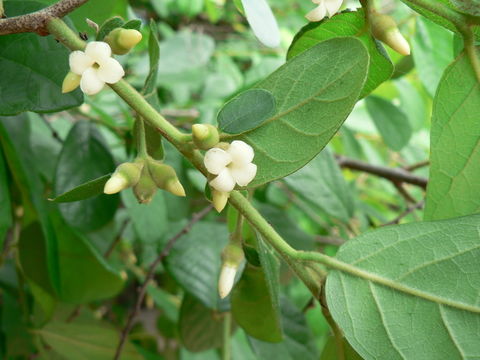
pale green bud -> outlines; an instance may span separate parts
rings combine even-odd
[[[151,176],[147,166],[144,166],[138,183],[134,186],[133,191],[139,203],[146,204],[150,202],[153,198],[157,190],[157,187]]]
[[[410,54],[410,47],[407,41],[400,32],[394,19],[389,16],[384,14],[372,13],[370,17],[372,32],[373,36],[387,45],[400,54],[405,56]]]
[[[153,180],[158,187],[171,193],[178,196],[186,196],[185,191],[176,174],[175,170],[170,166],[163,163],[159,161],[149,159],[147,160],[148,168]]]
[[[109,33],[104,39],[110,46],[113,53],[119,55],[123,55],[127,53],[136,45],[140,42],[142,38],[142,34],[138,31],[134,29],[116,28]]]
[[[70,92],[74,90],[80,85],[81,77],[81,76],[74,73],[70,71],[71,72],[68,72],[63,81],[62,86],[62,93],[66,93]]]
[[[222,192],[212,188],[211,191],[212,199],[212,203],[216,211],[220,213],[225,207],[228,201],[230,194],[229,192]]]
[[[233,287],[236,274],[238,268],[244,260],[245,256],[242,248],[240,244],[233,243],[229,243],[222,251],[222,266],[220,275],[218,283],[218,287],[219,295],[222,299],[226,297],[231,291]]]
[[[207,150],[215,146],[219,143],[219,134],[217,129],[215,126],[208,124],[193,124],[192,129],[193,141],[196,147],[203,150]]]
[[[139,163],[121,163],[116,169],[114,173],[106,183],[104,187],[104,194],[114,194],[119,192],[127,188],[136,184],[139,180],[142,170],[143,164]]]

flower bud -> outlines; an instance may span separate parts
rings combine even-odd
[[[119,55],[123,55],[127,53],[136,45],[140,42],[142,38],[142,34],[138,31],[134,29],[116,28],[109,33],[104,39],[110,46],[113,53]]]
[[[62,93],[66,93],[70,92],[74,90],[80,85],[81,77],[81,76],[74,73],[70,71],[71,72],[68,72],[63,81],[62,86]]]
[[[213,147],[219,143],[219,134],[217,129],[215,126],[208,124],[193,124],[192,129],[193,141],[196,147],[203,150],[207,150]]]
[[[245,256],[241,245],[234,243],[229,243],[224,249],[222,253],[222,266],[221,270],[218,284],[218,288],[219,294],[222,299],[228,296],[233,287],[236,274],[238,268],[243,261]]]
[[[147,162],[149,171],[154,182],[158,187],[178,196],[186,196],[185,191],[176,174],[175,170],[170,166],[155,160],[150,160],[150,158]]]
[[[150,202],[157,191],[157,187],[151,176],[147,166],[144,166],[138,183],[134,186],[133,191],[139,203],[146,204]]]
[[[405,56],[410,54],[410,47],[407,41],[400,32],[394,20],[389,16],[384,14],[372,13],[370,18],[372,31],[373,36],[387,45],[400,54]]]
[[[213,205],[216,210],[216,211],[220,213],[225,207],[227,203],[230,193],[226,192],[222,192],[212,188],[211,194],[212,196],[212,201]]]
[[[130,163],[126,162],[119,165],[116,169],[114,173],[106,183],[104,187],[104,194],[114,194],[119,192],[129,187],[135,185],[139,181],[142,170],[143,164],[139,163]]]

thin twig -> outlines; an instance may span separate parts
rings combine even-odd
[[[343,168],[347,168],[353,170],[361,171],[375,175],[389,180],[395,182],[403,182],[418,186],[425,189],[428,183],[428,179],[413,174],[401,168],[391,168],[373,165],[366,162],[354,159],[349,158],[341,155],[336,155],[337,163]]]
[[[89,0],[62,0],[50,6],[36,12],[10,18],[0,19],[0,35],[30,32],[38,33],[41,35],[47,35],[48,31],[46,28],[46,24],[48,20],[54,17],[61,18],[74,10],[88,1]]]
[[[425,160],[420,162],[407,166],[404,167],[405,170],[411,172],[423,167],[430,165],[430,161],[429,160]]]
[[[314,241],[320,244],[327,245],[332,245],[339,246],[343,245],[346,241],[346,240],[340,237],[334,236],[327,236],[317,235],[319,236],[315,236]]]
[[[385,226],[397,224],[399,223],[401,219],[402,219],[416,210],[421,209],[423,206],[425,201],[423,200],[420,201],[413,205],[408,207],[407,208],[404,212],[391,221],[388,222],[380,226]]]
[[[177,240],[190,231],[194,224],[201,220],[203,218],[212,210],[213,206],[210,205],[194,215],[188,224],[174,236],[169,240],[161,252],[155,260],[150,266],[143,284],[138,291],[139,293],[134,309],[130,313],[125,326],[121,333],[120,340],[115,353],[114,360],[120,359],[121,354],[129,333],[133,327],[134,321],[140,311],[146,292],[147,286],[154,276],[156,268],[163,260],[167,256]]]
[[[58,133],[53,127],[50,122],[46,117],[45,115],[41,115],[40,117],[43,121],[50,131],[53,138],[58,142],[62,144],[63,144],[63,140],[60,137]]]
[[[410,203],[415,203],[416,201],[405,188],[404,185],[404,183],[395,181],[392,181],[393,184],[403,198],[406,200],[407,204]]]
[[[122,237],[122,235],[125,229],[129,223],[130,219],[127,218],[122,224],[117,235],[110,245],[109,247],[104,254],[105,259],[108,259],[111,254],[115,248],[116,246],[120,241]]]

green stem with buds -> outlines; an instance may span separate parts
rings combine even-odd
[[[135,135],[137,151],[137,156],[141,158],[146,159],[148,156],[147,145],[146,141],[145,126],[143,119],[139,116],[136,120],[135,125]]]

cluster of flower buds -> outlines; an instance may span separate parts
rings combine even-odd
[[[231,291],[233,287],[237,271],[240,266],[244,260],[245,256],[241,245],[236,242],[230,242],[224,249],[222,252],[222,265],[218,283],[218,287],[219,295],[222,299],[226,297]]]
[[[117,83],[125,74],[123,68],[119,62],[112,57],[112,52],[119,55],[124,54],[131,50],[141,40],[142,36],[139,31],[132,29],[126,29],[118,28],[113,30],[106,36],[105,41],[95,41],[88,43],[84,51],[73,51],[69,57],[70,72],[65,76],[62,86],[62,92],[65,93],[73,91],[79,86],[84,93],[88,95],[93,95],[101,91],[106,83],[111,84]]]
[[[227,143],[219,142],[219,136],[218,131],[213,125],[195,124],[192,128],[193,141],[197,148],[207,151],[204,158],[204,164],[207,170],[212,176],[209,182],[212,190],[212,201],[215,208],[218,212],[222,211],[228,201],[229,193],[237,186],[246,186],[252,181],[256,174],[257,170],[257,166],[252,163],[254,156],[254,149],[243,141],[236,140],[231,143]]]
[[[129,187],[133,187],[134,194],[140,203],[149,203],[153,198],[158,188],[165,190],[177,196],[185,196],[185,191],[172,167],[154,159],[148,158],[146,159],[138,159],[134,162],[130,162],[124,163],[118,166],[114,173],[106,183],[104,189],[104,193],[109,194],[117,193]]]
[[[407,41],[400,32],[394,19],[387,15],[373,12],[370,17],[370,23],[372,31],[373,36],[387,45],[400,54],[405,56],[410,54],[410,47]]]

